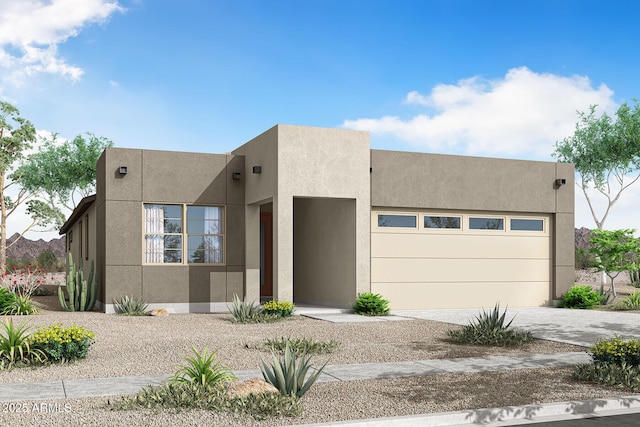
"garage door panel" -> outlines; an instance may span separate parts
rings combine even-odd
[[[528,282],[549,281],[550,264],[548,259],[533,260],[529,259],[435,259],[413,258],[374,258],[371,264],[371,282],[514,282],[523,281]]]
[[[493,258],[549,258],[549,236],[493,235],[446,234],[424,233],[401,234],[387,233],[373,233],[371,237],[371,252],[373,258],[381,257],[386,258],[392,257],[397,258],[409,257],[420,258],[486,258],[489,252]]]
[[[498,301],[501,307],[520,307],[543,306],[548,305],[550,300],[548,281],[536,282],[486,283],[372,283],[372,292],[381,294],[390,301],[391,310],[412,309],[471,308],[492,308]]]

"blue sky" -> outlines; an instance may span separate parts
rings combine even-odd
[[[640,4],[634,1],[459,1],[300,0],[296,1],[126,0],[0,0],[0,99],[12,103],[42,132],[56,132],[66,139],[87,131],[112,139],[120,147],[226,153],[278,123],[370,130],[372,148],[543,160],[550,160],[555,141],[572,134],[576,121],[576,111],[598,103],[603,111],[613,112],[620,103],[639,97],[637,20]],[[640,201],[640,184],[625,192],[607,222],[607,228],[637,228],[633,212]],[[576,191],[576,226],[594,227],[580,192]],[[9,234],[18,230],[26,220],[10,217]],[[32,234],[31,238],[55,236]]]

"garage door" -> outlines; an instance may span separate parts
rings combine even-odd
[[[550,258],[550,216],[467,212],[423,212],[372,210],[371,267],[372,292],[380,294],[390,301],[392,309],[462,308],[493,307],[497,301],[502,306],[518,307],[547,305],[549,301],[551,269]]]

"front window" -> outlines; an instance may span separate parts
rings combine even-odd
[[[187,206],[188,260],[189,263],[214,263],[219,264],[223,263],[223,208],[219,207],[191,206]]]
[[[193,263],[222,264],[224,260],[223,242],[224,232],[224,208],[209,206],[186,206],[186,211],[183,205],[172,205],[144,204],[144,230],[145,234],[144,261],[150,264],[174,264]],[[186,228],[184,218],[186,213]]]
[[[183,240],[182,229],[182,205],[162,205],[148,204],[144,206],[145,224],[145,263],[182,263],[182,244]]]

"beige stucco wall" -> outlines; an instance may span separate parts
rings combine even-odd
[[[367,132],[288,125],[277,125],[239,148],[232,153],[245,156],[246,191],[247,298],[256,300],[259,296],[259,205],[273,202],[273,251],[274,299],[292,301],[294,296],[294,229],[294,197],[351,199],[355,200],[356,229],[354,238],[356,247],[355,282],[349,285],[348,293],[355,297],[358,292],[370,290],[370,246],[369,217],[370,207],[369,172],[369,138]],[[252,174],[252,166],[262,166],[262,174]]]
[[[334,199],[294,198],[294,298],[297,303],[312,303],[333,306],[347,307],[355,301],[354,288],[356,281],[357,254],[356,247],[356,201],[352,199]]]
[[[209,311],[212,303],[230,301],[234,293],[243,294],[243,277],[239,276],[244,269],[244,180],[232,180],[231,173],[244,171],[244,159],[240,156],[112,148],[107,148],[98,162],[98,194],[96,205],[99,227],[104,230],[97,243],[105,285],[101,291],[100,303],[108,309],[113,300],[124,295],[141,296],[153,306],[173,306],[179,311]],[[143,265],[143,203],[176,204],[217,204],[225,206],[225,266],[176,265]],[[128,172],[125,176],[118,173],[119,166],[127,166]]]

